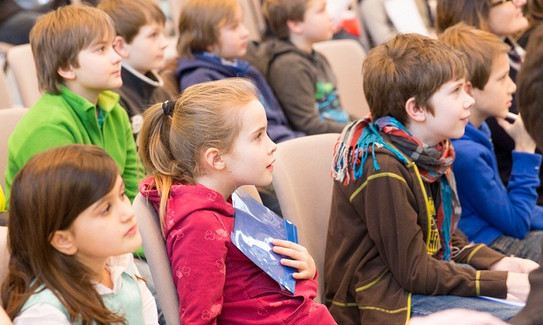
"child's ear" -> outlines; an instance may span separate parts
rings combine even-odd
[[[203,156],[204,162],[208,168],[211,168],[215,170],[222,170],[226,168],[226,165],[224,161],[221,156],[220,151],[216,148],[208,148],[204,153],[204,158]]]
[[[126,40],[121,36],[116,36],[114,39],[113,43],[113,47],[117,53],[118,54],[124,59],[128,58],[129,54],[126,48]]]
[[[74,255],[78,250],[73,241],[73,236],[69,230],[59,230],[54,233],[52,238],[50,242],[53,247],[60,252],[66,255]]]
[[[473,87],[471,81],[467,81],[465,85],[465,89],[466,93],[472,97],[473,97]]]
[[[70,65],[68,65],[64,67],[60,67],[57,69],[57,73],[65,80],[75,80],[76,78],[76,74],[73,67]]]
[[[414,97],[410,97],[407,101],[405,105],[405,109],[409,118],[417,122],[424,122],[426,119],[426,112],[423,108],[418,106],[416,102]]]
[[[291,33],[297,34],[301,34],[303,30],[302,31],[302,26],[301,26],[303,22],[301,21],[299,21],[287,20],[287,26]]]

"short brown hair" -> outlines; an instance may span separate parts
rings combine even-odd
[[[177,50],[180,57],[185,58],[192,58],[192,52],[201,52],[208,51],[209,47],[218,44],[219,40],[219,29],[222,27],[234,22],[237,11],[242,9],[237,0],[189,0],[182,8],[179,23],[179,36],[177,46]]]
[[[469,25],[489,32],[489,29],[486,21],[488,17],[490,9],[490,0],[437,0],[436,15],[436,30],[439,34],[448,28],[460,22],[463,22]]]
[[[130,44],[136,35],[137,36],[141,27],[151,23],[156,23],[164,25],[166,21],[166,17],[158,5],[153,0],[101,0],[97,7],[107,13],[112,19],[115,25],[116,34],[124,38],[127,43]]]
[[[374,120],[386,116],[392,116],[405,126],[408,121],[405,105],[408,99],[414,98],[417,106],[425,109],[433,114],[434,110],[429,101],[432,95],[444,84],[450,81],[459,80],[466,77],[465,67],[459,55],[442,42],[417,34],[398,34],[396,37],[370,50],[363,64],[363,89]]]
[[[113,39],[115,35],[114,26],[110,17],[104,12],[96,8],[86,5],[67,5],[49,13],[42,15],[37,21],[30,33],[30,41],[36,66],[40,90],[60,94],[60,85],[65,81],[58,73],[58,69],[70,66],[75,68],[79,67],[78,57],[80,52],[95,42],[109,36]]]
[[[307,4],[312,0],[264,0],[262,10],[265,17],[269,23],[272,30],[275,36],[280,39],[289,39],[290,33],[289,29],[287,25],[287,21],[294,21],[299,22],[304,20],[304,15],[307,8]]]
[[[459,23],[446,29],[444,33],[440,35],[439,39],[450,47],[463,53],[468,74],[468,79],[475,88],[483,90],[489,78],[492,71],[492,66],[495,59],[499,54],[508,54],[510,47],[493,34],[467,25],[463,23]]]

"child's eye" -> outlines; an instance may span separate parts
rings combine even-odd
[[[120,196],[121,200],[127,197],[126,194],[126,193],[127,192],[123,191]]]
[[[256,136],[256,140],[261,140],[263,135],[262,131],[261,133],[260,131]]]
[[[102,215],[106,215],[110,212],[111,206],[112,205],[108,203],[105,208],[106,209],[103,209],[101,213]]]

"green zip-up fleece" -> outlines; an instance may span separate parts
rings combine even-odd
[[[98,105],[102,111],[103,117],[103,126],[99,126],[95,105],[62,85],[60,94],[56,95],[49,93],[44,94],[24,116],[19,122],[8,141],[8,162],[5,175],[6,189],[6,198],[9,199],[11,185],[16,174],[29,159],[35,154],[52,148],[70,144],[92,144],[103,148],[118,164],[120,174],[125,182],[126,194],[132,201],[138,190],[138,176],[142,177],[142,173],[138,175],[139,165],[135,144],[129,120],[126,112],[119,104],[119,95],[110,91],[103,91],[98,98]]]

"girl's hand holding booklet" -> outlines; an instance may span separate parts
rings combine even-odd
[[[235,209],[236,208],[234,229],[231,235],[232,243],[252,261],[283,287],[294,294],[296,280],[291,276],[296,270],[292,268],[282,265],[280,261],[282,257],[272,251],[271,239],[280,239],[287,240],[298,243],[297,230],[296,226],[290,222],[283,219],[263,205],[251,197],[242,190],[239,189],[232,194],[232,202]]]

